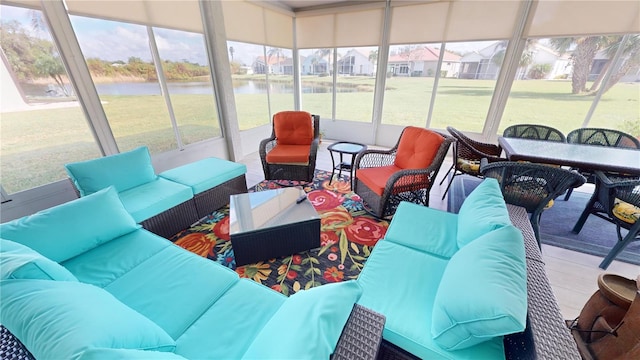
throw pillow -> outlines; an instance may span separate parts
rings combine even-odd
[[[36,279],[66,281],[78,281],[67,269],[55,262],[42,256],[41,254],[21,244],[0,238],[0,279]]]
[[[25,245],[52,260],[60,263],[94,248],[104,243],[136,230],[140,228],[124,207],[114,188],[110,187],[96,193],[39,212],[35,214],[11,221],[0,225],[0,232],[3,238]]]
[[[151,161],[151,157],[147,147],[143,146],[130,151],[80,162],[65,164],[65,168],[69,176],[78,190],[81,196],[85,196],[96,192],[110,186],[114,186],[118,193],[155,180],[157,177]]]
[[[458,251],[449,261],[443,275],[434,301],[431,332],[435,342],[446,350],[457,350],[469,347],[495,337],[523,331],[526,325],[527,305],[527,284],[525,250],[522,233],[511,224],[488,233],[473,241]]]
[[[26,345],[36,359],[72,359],[89,348],[113,348],[170,351],[175,350],[175,342],[166,332],[153,322],[119,301],[104,289],[89,284],[62,281],[16,279],[2,281],[0,295],[1,323]]]
[[[458,247],[461,248],[482,235],[499,228],[511,224],[507,208],[499,185],[496,179],[490,178],[486,178],[472,191],[462,204],[458,213],[457,240]]]
[[[346,281],[341,283],[329,284],[307,290],[301,291],[288,298],[258,334],[244,354],[243,359],[329,359],[334,350],[343,328],[346,323],[354,305],[361,295],[362,290],[356,281]]]

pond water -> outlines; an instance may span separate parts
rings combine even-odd
[[[160,95],[160,85],[156,82],[121,82],[119,83],[103,83],[95,85],[97,90],[100,95]],[[204,82],[170,82],[167,84],[170,94],[213,94],[213,87],[210,83]],[[37,97],[47,96],[56,97],[64,96],[63,92],[56,86],[52,84],[21,84],[23,90],[26,96]],[[234,94],[267,94],[267,82],[261,81],[245,80],[241,81],[233,80]],[[286,94],[293,93],[293,83],[270,82],[269,87],[270,94]],[[331,92],[331,87],[311,84],[303,84],[302,93],[326,93]],[[357,89],[349,87],[337,87],[337,92],[355,92]]]

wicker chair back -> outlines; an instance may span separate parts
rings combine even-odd
[[[518,124],[507,127],[503,133],[503,137],[523,138],[553,141],[562,142],[566,142],[566,137],[562,132],[555,128],[543,125],[531,124]]]

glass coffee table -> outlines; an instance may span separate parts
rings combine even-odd
[[[314,207],[308,200],[304,191],[300,188],[291,187],[286,188],[239,194],[230,196],[230,215],[229,228],[230,238],[235,256],[236,266],[240,266],[277,257],[285,256],[320,247],[320,218]]]

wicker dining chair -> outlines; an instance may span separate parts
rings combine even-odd
[[[592,214],[616,225],[617,235],[617,242],[599,265],[601,269],[606,269],[610,264],[624,249],[631,242],[640,240],[640,176],[626,176],[595,171],[595,191],[575,225],[573,229],[573,233],[579,233],[584,225],[588,217]],[[621,229],[629,230],[626,235],[622,234]]]
[[[543,125],[531,124],[518,124],[507,127],[503,132],[503,137],[520,138],[543,140],[562,142],[566,142],[566,137],[562,132],[555,128]]]
[[[640,141],[633,136],[624,132],[617,130],[602,128],[580,128],[570,131],[567,135],[567,142],[569,143],[589,145],[615,147],[635,149],[640,149]],[[582,175],[586,177],[589,183],[594,183],[595,180],[593,172],[586,169],[574,169],[579,171]],[[573,190],[569,189],[563,200],[568,201]]]
[[[387,218],[393,216],[400,202],[406,201],[429,206],[429,193],[450,146],[454,139],[450,136],[419,127],[408,126],[404,128],[395,146],[388,150],[366,150],[357,155],[354,163],[355,169],[355,175],[354,192],[358,194],[371,209],[371,213],[379,218]]]
[[[315,115],[302,111],[283,111],[273,115],[272,132],[270,137],[262,140],[259,145],[259,152],[266,181],[267,180],[294,180],[312,182],[314,177],[319,139],[319,115]]]
[[[500,186],[506,203],[525,208],[530,215],[530,220],[539,246],[541,246],[539,228],[540,219],[544,210],[553,206],[553,200],[562,194],[568,189],[583,185],[587,179],[575,171],[539,164],[524,162],[514,162],[510,161],[490,163],[484,158],[481,163],[481,172],[484,176],[497,179]]]
[[[476,141],[468,137],[458,130],[448,125],[447,130],[453,137],[456,141],[453,145],[454,149],[453,154],[453,163],[441,180],[440,185],[446,180],[448,175],[453,172],[446,189],[442,197],[443,201],[452,184],[456,175],[466,174],[478,177],[482,177],[480,170],[480,163],[481,159],[486,158],[490,162],[505,161],[508,159],[500,157],[503,149],[498,145]]]

